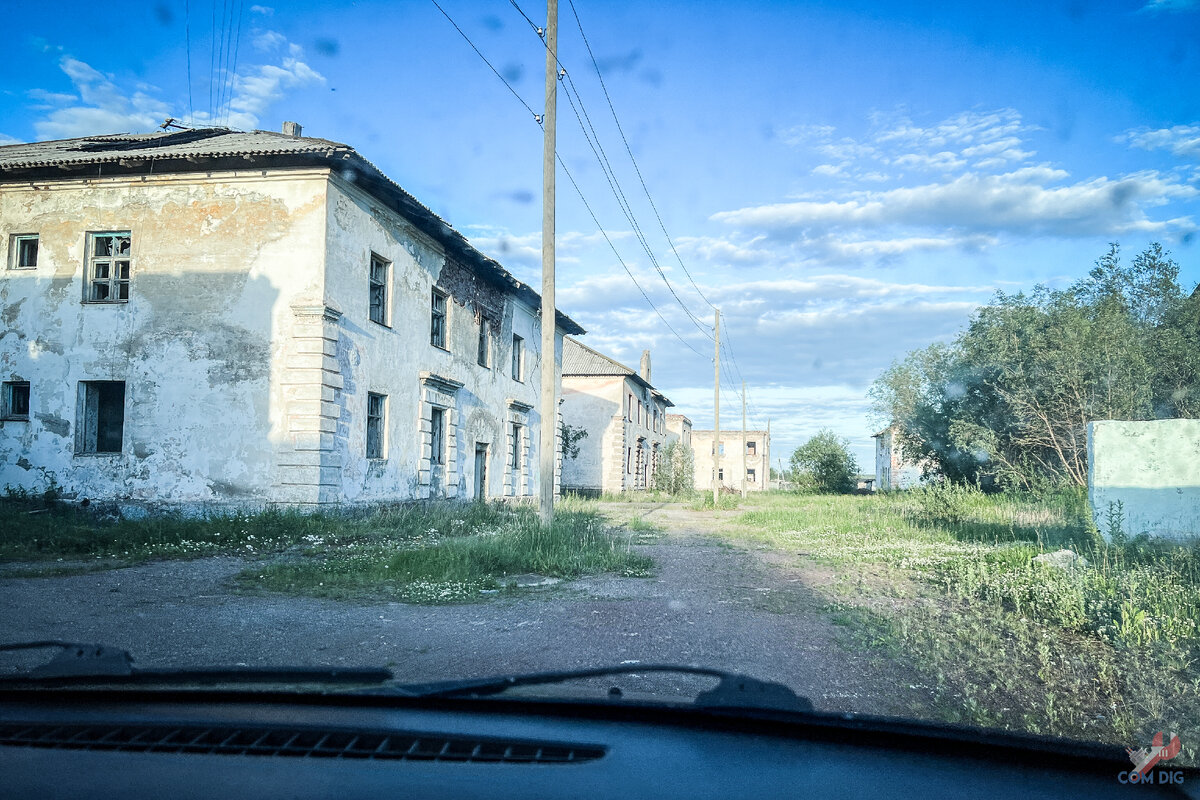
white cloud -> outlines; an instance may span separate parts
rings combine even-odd
[[[281,33],[270,30],[255,30],[252,35],[252,43],[255,49],[266,52],[276,51],[286,43],[287,39]]]
[[[1200,0],[1149,0],[1140,10],[1140,12],[1149,13],[1180,13],[1200,9]]]
[[[140,83],[131,91],[122,88],[115,77],[69,55],[60,57],[59,66],[73,84],[76,94],[58,93],[34,89],[28,96],[43,103],[38,109],[48,113],[33,123],[38,140],[54,139],[122,132],[144,132],[154,130],[168,117],[199,123],[221,122],[235,128],[250,129],[256,127],[262,113],[288,90],[324,82],[324,78],[296,55],[294,45],[290,55],[281,59],[280,63],[248,66],[232,78],[232,92],[228,114],[215,118],[202,111],[188,119],[185,110],[157,96],[159,89]]]
[[[1179,125],[1164,129],[1131,131],[1126,132],[1118,141],[1126,141],[1132,146],[1147,150],[1164,149],[1181,158],[1200,158],[1200,123],[1190,125]]]
[[[0,133],[0,146],[24,143],[20,139],[6,135],[7,134]]]
[[[250,8],[251,13],[258,14],[264,16],[273,16],[274,12],[274,8],[260,5],[252,5]]]
[[[1190,199],[1200,196],[1200,190],[1153,171],[1111,179],[1104,177],[1066,184],[1067,172],[1046,167],[1028,167],[997,175],[967,173],[942,183],[853,193],[848,200],[804,201],[768,204],[712,214],[712,220],[777,234],[818,233],[842,229],[876,229],[892,226],[910,226],[941,231],[1070,236],[1111,235],[1134,232],[1158,235],[1193,231],[1197,227],[1190,218],[1150,220],[1144,209],[1177,199]]]

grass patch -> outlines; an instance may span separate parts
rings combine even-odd
[[[389,532],[350,543],[311,543],[293,558],[246,569],[236,578],[245,587],[336,598],[367,597],[415,603],[450,603],[478,600],[482,593],[508,590],[508,577],[528,573],[561,579],[606,572],[632,576],[647,576],[654,565],[650,558],[633,552],[629,538],[610,529],[594,506],[578,501],[561,503],[550,531],[542,531],[535,509],[484,505],[451,507],[474,512],[468,516],[444,511],[440,526],[432,526],[429,517],[410,517],[408,531],[392,528]]]
[[[832,621],[852,633],[855,641],[926,675],[930,706],[913,712],[933,718],[1142,746],[1157,729],[1180,733],[1188,760],[1195,764],[1200,726],[1200,546],[1115,537],[1106,542],[1093,527],[1085,496],[1080,491],[1041,497],[1008,494],[992,495],[956,487],[928,487],[911,491],[862,496],[760,494],[749,497],[735,527],[723,534],[796,554],[834,566]],[[1087,561],[1064,570],[1034,561],[1035,555],[1061,549],[1073,550]]]
[[[717,510],[736,510],[742,500],[739,494],[727,493],[720,493],[716,504],[710,491],[695,495],[687,508],[694,511]]]

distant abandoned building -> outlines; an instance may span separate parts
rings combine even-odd
[[[920,483],[922,478],[922,470],[920,466],[905,459],[902,445],[897,435],[896,426],[892,425],[873,435],[875,442],[875,472],[874,491],[882,491],[909,488]]]
[[[211,129],[94,137],[0,147],[0,219],[4,264],[0,286],[0,484],[36,490],[54,480],[70,496],[163,504],[302,505],[378,502],[430,497],[526,497],[537,493],[540,418],[537,408],[540,369],[559,363],[561,350],[545,361],[538,357],[540,298],[346,144],[306,137],[296,135]],[[556,335],[583,333],[576,323],[559,313]]]
[[[741,430],[722,430],[719,447],[714,446],[715,430],[693,430],[691,434],[695,456],[695,488],[699,490],[711,490],[715,479],[722,488],[741,492],[744,480],[746,491],[763,491],[770,488],[770,432],[766,430],[745,431],[745,460],[742,456],[743,434]],[[720,455],[719,466],[714,465],[715,454]]]
[[[639,371],[635,371],[568,337],[563,345],[561,415],[565,424],[586,429],[588,436],[580,441],[578,456],[564,460],[562,471],[562,488],[586,494],[615,493],[648,489],[661,451],[669,439],[666,410],[674,404],[651,385],[650,351],[643,352]]]

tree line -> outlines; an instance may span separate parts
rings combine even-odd
[[[1041,285],[1026,293],[997,292],[952,342],[931,344],[895,363],[877,379],[871,390],[874,412],[895,424],[907,457],[921,461],[927,473],[962,482],[1026,489],[1087,484],[1086,423],[1097,420],[1144,420],[1200,416],[1200,287],[1184,288],[1179,281],[1179,265],[1159,243],[1153,243],[1126,264],[1115,242],[1084,278],[1061,290]]]

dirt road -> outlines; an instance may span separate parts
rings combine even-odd
[[[909,682],[874,655],[853,652],[813,591],[814,571],[771,565],[760,552],[731,547],[704,532],[712,519],[674,506],[651,511],[648,518],[667,528],[652,544],[638,545],[659,564],[654,578],[593,577],[469,605],[413,606],[396,603],[360,603],[269,594],[242,594],[229,579],[251,562],[230,558],[170,561],[67,577],[0,578],[0,642],[55,638],[106,643],[127,648],[144,667],[219,664],[390,665],[401,679],[415,681],[634,662],[681,662],[730,669],[785,683],[823,709],[904,715]]]

